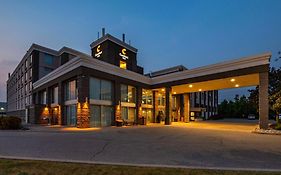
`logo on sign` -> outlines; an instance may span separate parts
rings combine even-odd
[[[126,49],[124,48],[120,51],[122,52],[118,54],[122,57],[123,60],[128,60],[129,57],[126,55]]]
[[[95,57],[99,58],[102,53],[101,48],[101,46],[99,44],[96,49],[96,52]]]

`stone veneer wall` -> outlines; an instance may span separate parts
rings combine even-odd
[[[86,103],[78,103],[77,106],[77,128],[89,128],[90,126],[90,117],[89,106],[88,102],[84,102]]]

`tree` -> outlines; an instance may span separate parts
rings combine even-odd
[[[280,123],[279,116],[281,108],[281,91],[280,91],[276,92],[276,93],[272,95],[270,100],[273,102],[272,109],[275,113],[276,115],[276,120],[279,125]]]
[[[244,118],[248,116],[250,114],[254,114],[252,113],[253,109],[249,101],[246,96],[242,95],[244,96],[235,95],[234,101],[230,100],[229,101],[225,100],[219,104],[218,110],[219,114],[220,114],[227,118]]]

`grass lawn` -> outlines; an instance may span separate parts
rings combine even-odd
[[[53,162],[43,161],[21,160],[0,159],[0,175],[75,175],[91,175],[89,174],[98,175],[147,175],[151,174],[164,175],[164,174],[179,175],[183,174],[186,175],[276,175],[281,173],[279,172],[264,172],[242,171],[231,171],[211,170],[189,169],[160,168],[142,167],[125,166],[107,165],[82,164],[76,163],[71,163]]]

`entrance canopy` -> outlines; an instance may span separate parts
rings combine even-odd
[[[151,83],[153,88],[169,87],[173,87],[173,91],[181,93],[182,92],[195,92],[201,89],[202,91],[209,90],[216,90],[228,88],[235,88],[235,85],[239,87],[252,86],[259,85],[259,74],[263,72],[268,72],[269,68],[271,53],[266,53],[264,54],[241,58],[201,67],[164,75],[159,76],[151,78]],[[190,88],[184,88],[188,86]]]
[[[253,74],[239,76],[236,76],[219,79],[212,80],[200,82],[191,83],[180,85],[172,86],[172,93],[174,94],[178,94],[196,92],[204,91],[217,90],[225,89],[230,88],[238,88],[242,87],[255,86],[259,85],[259,75],[260,74],[257,73]]]

